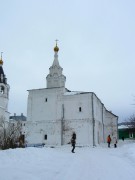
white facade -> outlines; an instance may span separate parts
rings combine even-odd
[[[7,79],[5,73],[4,75],[3,67],[3,63],[2,58],[1,56],[0,63],[0,118],[6,120],[4,121],[9,121],[9,117],[10,113],[8,112],[8,108],[9,92],[10,87],[7,83]]]
[[[70,143],[69,142],[74,131],[77,137],[76,141],[77,145],[94,145],[99,144],[106,141],[108,134],[117,138],[117,125],[118,117],[110,112],[106,110],[103,103],[99,99],[94,93],[90,92],[73,92],[68,90],[65,86],[66,77],[62,73],[62,69],[59,64],[58,59],[58,49],[57,44],[54,50],[55,52],[53,65],[50,68],[50,72],[46,79],[47,81],[47,88],[39,89],[29,90],[27,112],[27,123],[26,130],[28,135],[26,140],[30,144],[44,143],[47,145],[61,145]]]

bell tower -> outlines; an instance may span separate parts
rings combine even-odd
[[[1,111],[0,111],[0,116],[5,116],[6,111],[7,113],[8,107],[9,93],[10,86],[7,84],[7,79],[5,73],[4,75],[3,65],[2,54],[1,52],[0,65],[0,105]],[[4,113],[1,114],[1,113],[2,112]]]
[[[59,47],[57,45],[57,39],[56,42],[56,46],[54,48],[54,60],[52,65],[49,69],[50,72],[49,73],[46,78],[47,82],[47,88],[63,87],[65,87],[66,77],[62,74],[63,68],[59,65],[58,56]]]

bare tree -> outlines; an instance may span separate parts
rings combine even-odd
[[[5,119],[2,115],[0,118],[0,148],[3,149],[13,148],[17,147],[17,143],[20,143],[21,141],[21,135],[20,133],[22,128],[21,126],[21,122],[19,121],[15,123],[13,123],[5,121]]]
[[[134,114],[130,116],[126,121],[126,125],[130,128],[131,128],[135,129],[135,115]]]
[[[5,119],[2,115],[0,118],[0,146],[1,148],[5,146],[6,136],[6,130],[5,123]]]

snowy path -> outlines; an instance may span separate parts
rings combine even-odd
[[[135,167],[135,143],[131,144],[126,144],[116,149],[112,148],[100,147],[93,148],[89,147],[81,148],[76,148],[76,153],[71,153],[71,147],[69,146],[54,148],[31,148],[11,150],[0,151],[0,180],[135,180],[135,175],[134,171]]]

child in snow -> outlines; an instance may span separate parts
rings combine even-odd
[[[118,147],[117,146],[117,141],[116,137],[113,137],[114,148]]]
[[[111,138],[109,134],[107,138],[108,147],[110,148]]]

